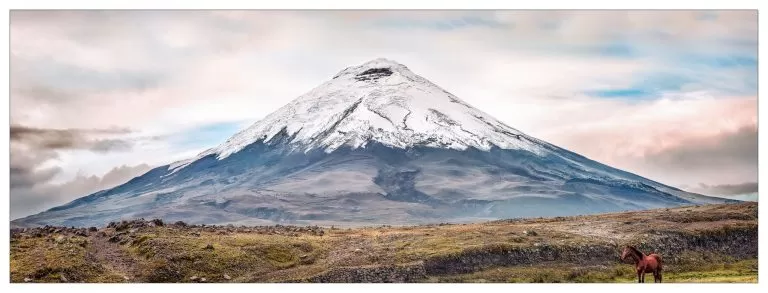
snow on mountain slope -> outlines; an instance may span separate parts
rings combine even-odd
[[[70,226],[101,225],[108,221],[141,217],[211,224],[231,223],[252,224],[277,223],[341,225],[382,224],[408,224],[539,216],[560,216],[723,202],[728,200],[689,193],[600,163],[527,135],[495,119],[393,61],[378,58],[365,64],[344,69],[330,80],[287,104],[221,144],[192,158],[156,168],[120,186],[92,194],[36,215],[13,221],[15,225],[38,225],[53,224]]]
[[[473,107],[427,80],[415,74],[403,65],[387,59],[377,59],[361,65],[342,70],[332,79],[303,95],[232,137],[220,146],[200,154],[197,158],[216,153],[218,158],[223,159],[260,139],[269,140],[284,129],[294,138],[291,142],[297,149],[305,152],[316,147],[330,152],[345,144],[357,148],[374,141],[389,146],[400,148],[412,147],[416,145],[463,150],[469,147],[485,150],[495,146],[505,149],[524,149],[538,154],[544,151],[533,139]],[[194,159],[172,165],[172,169],[185,166]]]

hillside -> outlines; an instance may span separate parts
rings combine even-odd
[[[307,226],[214,226],[139,220],[109,224],[101,228],[80,228],[48,227],[11,230],[11,282],[634,282],[633,266],[621,263],[618,257],[624,244],[635,244],[643,252],[655,251],[663,256],[665,282],[757,282],[757,202],[686,207],[585,216],[507,220],[468,224],[439,224],[418,226],[346,228]]]

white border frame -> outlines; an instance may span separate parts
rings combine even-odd
[[[196,0],[170,1],[134,0],[73,0],[63,1],[59,0],[31,1],[12,0],[5,2],[9,8],[2,16],[5,24],[9,24],[9,10],[16,9],[264,9],[297,10],[320,9],[324,10],[343,9],[396,9],[400,10],[419,9],[433,10],[440,9],[478,10],[483,9],[517,9],[521,10],[556,9],[609,9],[613,10],[630,9],[681,10],[704,9],[728,10],[739,9],[758,9],[768,1],[748,0],[700,0],[696,1],[648,0],[640,1],[568,0],[506,1],[501,0],[467,1],[447,0],[418,2],[411,0],[364,1],[344,0],[321,1],[315,0],[289,0],[273,1],[221,0],[214,1]],[[47,292],[53,290],[60,292],[124,292],[174,290],[184,290],[190,292],[207,292],[214,290],[257,292],[323,291],[328,292],[388,292],[400,290],[440,290],[446,292],[466,292],[470,290],[480,290],[484,292],[498,292],[546,290],[577,292],[640,292],[648,290],[647,286],[655,286],[652,290],[672,291],[719,292],[731,289],[740,292],[757,292],[766,282],[767,274],[763,269],[765,261],[760,259],[759,284],[651,284],[643,285],[621,284],[393,284],[389,285],[369,284],[159,284],[57,284],[10,284],[9,270],[0,270],[0,279],[11,292]],[[9,221],[1,221],[3,234],[0,243],[2,263],[9,265]],[[9,128],[2,128],[3,133],[0,137],[2,152],[0,158],[3,166],[9,166]],[[4,206],[9,204],[9,168],[0,167],[0,190],[8,196],[2,201]],[[0,104],[4,122],[9,122],[8,102]],[[4,219],[9,219],[9,206],[0,209]],[[765,239],[759,239],[759,251],[764,251]],[[767,235],[764,226],[760,224],[759,235]],[[762,135],[758,135],[760,153],[763,148]],[[3,50],[8,57],[10,44],[6,43]],[[766,108],[758,102],[760,114]],[[759,167],[763,166],[764,160],[759,155]],[[4,63],[9,63],[9,58],[2,58]],[[764,37],[762,28],[758,37]],[[760,172],[759,178],[762,182],[764,177]],[[4,40],[9,40],[9,35],[4,35]],[[758,81],[762,84],[763,79],[760,75]],[[9,83],[3,83],[3,87],[9,87]],[[8,34],[9,30],[5,29],[2,34]],[[763,68],[762,64],[758,63],[758,69]],[[5,88],[5,93],[9,93],[9,88]],[[9,71],[3,71],[4,76]]]

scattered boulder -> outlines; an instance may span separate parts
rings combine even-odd
[[[315,258],[309,255],[305,254],[300,256],[300,263],[305,265],[307,264],[311,264],[315,262]]]
[[[31,278],[25,277],[24,280],[24,282],[30,282],[33,280]]]
[[[122,241],[122,238],[120,234],[118,234],[111,236],[108,240],[109,242],[116,243]]]
[[[231,277],[229,275],[225,274],[224,273],[223,278],[227,280],[231,280]]]
[[[155,226],[164,226],[164,222],[160,219],[154,219],[150,221],[152,222],[151,223]]]
[[[538,236],[538,233],[532,230],[528,231],[529,230],[524,230],[523,233],[524,235],[529,236]]]
[[[62,243],[66,240],[65,237],[60,235],[61,236],[57,236],[55,239],[55,242],[58,243]]]

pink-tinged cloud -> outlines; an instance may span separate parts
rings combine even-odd
[[[685,184],[692,185],[700,183],[717,184],[757,180],[757,97],[738,97],[715,99],[695,95],[676,99],[672,98],[642,102],[611,101],[588,99],[579,105],[551,105],[550,112],[558,116],[558,125],[548,125],[539,132],[542,137],[593,159],[671,184],[681,185]]]

